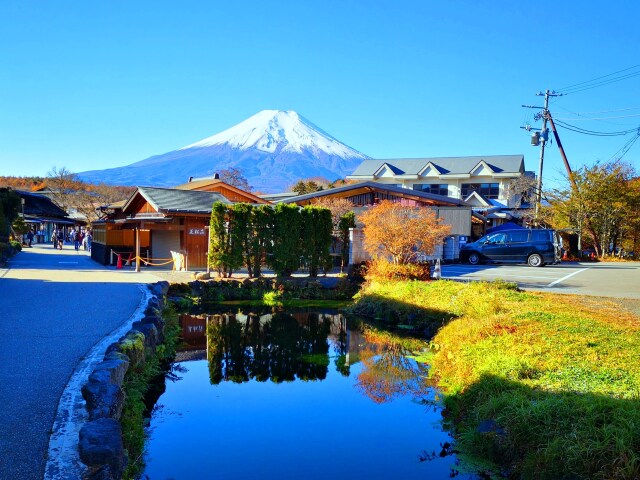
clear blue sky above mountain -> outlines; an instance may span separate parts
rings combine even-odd
[[[537,170],[538,150],[529,145],[529,134],[519,128],[528,113],[520,104],[543,104],[535,93],[546,88],[558,89],[640,64],[637,48],[640,43],[640,3],[626,1],[510,2],[453,1],[243,1],[227,2],[139,0],[103,2],[36,0],[1,3],[0,56],[0,175],[44,175],[55,165],[77,171],[122,166],[181,147],[230,127],[263,109],[295,110],[344,143],[374,158],[515,154],[524,153],[528,170]],[[558,98],[551,105],[556,118],[575,118],[571,112],[614,112],[586,114],[582,117],[624,117],[593,121],[567,121],[595,131],[616,131],[640,126],[640,75],[625,80]],[[560,130],[572,166],[610,159],[631,137],[594,137]],[[544,178],[551,182],[562,174],[562,164],[554,144],[548,151]],[[624,157],[639,167],[640,141]]]

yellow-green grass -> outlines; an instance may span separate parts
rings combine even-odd
[[[431,343],[430,373],[444,395],[447,419],[456,436],[458,450],[472,462],[488,461],[509,477],[538,479],[585,478],[640,478],[640,319],[607,300],[574,296],[519,292],[510,284],[442,282],[371,282],[359,293],[355,309],[384,312],[395,308],[398,322],[407,322],[406,315],[413,315],[413,321],[432,321],[437,323]]]

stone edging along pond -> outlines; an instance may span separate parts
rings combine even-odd
[[[82,388],[82,395],[86,402],[88,421],[81,427],[79,435],[79,455],[81,460],[89,469],[88,479],[112,480],[121,478],[128,462],[127,452],[124,447],[120,421],[125,401],[123,382],[128,369],[144,364],[147,358],[155,355],[157,346],[164,340],[165,322],[162,317],[161,311],[165,304],[169,286],[168,282],[159,282],[149,286],[152,295],[147,305],[141,320],[134,322],[129,332],[107,348],[104,358],[95,368]]]

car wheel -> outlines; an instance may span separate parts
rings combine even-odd
[[[528,265],[534,267],[539,267],[543,266],[544,263],[542,258],[541,255],[537,254],[532,254],[528,257],[527,261]]]
[[[479,254],[475,252],[473,252],[468,255],[468,263],[472,265],[476,265],[480,264],[481,258]]]

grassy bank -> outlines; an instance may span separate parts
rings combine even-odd
[[[358,296],[354,311],[433,332],[430,357],[431,375],[444,394],[448,422],[455,433],[461,456],[471,463],[485,462],[508,477],[537,479],[588,478],[640,479],[640,319],[609,301],[568,296],[518,292],[509,284],[443,282],[371,282]]]
[[[123,476],[124,480],[137,478],[144,466],[142,459],[145,438],[144,429],[144,419],[147,409],[145,399],[152,385],[164,376],[167,366],[175,359],[176,349],[180,336],[180,331],[177,313],[171,308],[165,308],[162,313],[165,323],[164,333],[165,337],[163,343],[157,346],[155,355],[150,356],[138,366],[131,366],[126,374],[123,388],[126,399],[121,419],[123,441],[129,457],[129,463]]]

